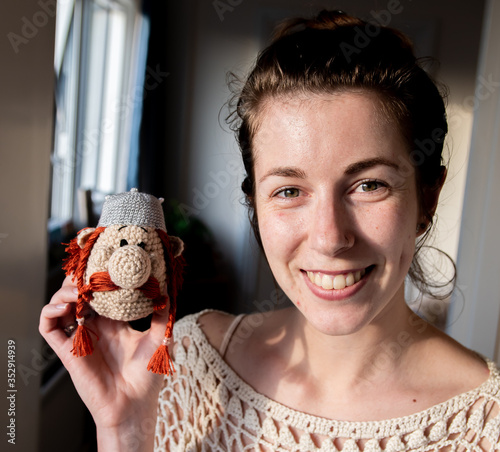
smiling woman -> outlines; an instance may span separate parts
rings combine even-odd
[[[174,348],[176,375],[163,381],[136,371],[138,355],[130,356],[130,349],[146,350],[157,334],[158,313],[154,315],[151,331],[141,334],[121,328],[113,338],[103,331],[101,340],[128,349],[115,368],[65,361],[96,421],[100,446],[104,450],[148,450],[169,451],[203,450],[314,451],[494,451],[500,446],[500,374],[494,364],[460,345],[414,314],[406,305],[404,294],[406,275],[423,284],[424,280],[418,261],[418,249],[430,228],[446,173],[441,156],[447,125],[443,99],[433,81],[420,65],[406,36],[392,29],[374,26],[339,11],[324,11],[312,19],[292,19],[279,28],[272,43],[259,56],[239,95],[233,119],[247,173],[243,184],[254,229],[278,284],[294,304],[286,309],[234,317],[220,312],[201,312],[176,323]],[[64,358],[69,346],[58,325],[75,299],[67,283],[42,312],[41,331]],[[132,429],[157,416],[156,436],[144,428],[129,442],[124,440]],[[359,31],[370,29],[370,41],[359,47]],[[101,377],[90,387],[80,370]],[[415,146],[425,141],[428,153]]]
[[[391,322],[401,309],[407,314],[403,296],[403,284],[415,251],[416,226],[425,220],[419,212],[414,172],[402,177],[399,162],[409,164],[408,147],[397,127],[381,118],[379,102],[376,94],[356,92],[274,100],[269,100],[254,139],[255,167],[255,201],[263,247],[274,275],[280,285],[310,323],[327,334],[341,335],[355,333],[381,316]],[[284,161],[301,171],[287,171],[280,167]],[[275,130],[267,130],[271,122]],[[355,282],[358,271],[361,279]]]

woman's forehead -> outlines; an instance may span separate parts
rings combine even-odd
[[[371,157],[380,152],[390,153],[394,150],[402,148],[406,149],[405,141],[394,121],[389,121],[381,107],[381,101],[376,94],[368,92],[347,92],[324,95],[316,95],[306,98],[285,98],[269,99],[262,112],[260,125],[254,137],[253,148],[256,166],[263,157],[267,161],[286,158],[317,158],[321,160],[337,157],[358,155],[363,158]]]

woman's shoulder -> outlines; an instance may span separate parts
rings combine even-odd
[[[208,309],[192,314],[190,314],[177,321],[174,327],[174,335],[176,335],[178,341],[183,336],[187,335],[192,336],[193,328],[197,329],[203,333],[203,338],[214,348],[219,351],[225,336],[236,316],[233,314],[217,310]]]
[[[237,355],[245,354],[250,344],[256,345],[253,341],[262,339],[262,327],[269,324],[275,325],[279,313],[287,311],[287,309],[277,310],[269,312],[257,312],[241,314],[233,314],[218,310],[208,309],[185,316],[174,324],[174,336],[177,343],[182,342],[185,346],[194,341],[199,348],[208,345],[225,359],[226,351],[238,349]],[[259,334],[253,334],[258,330]]]
[[[449,395],[456,394],[460,394],[481,386],[486,381],[499,383],[499,376],[498,369],[492,361],[469,349],[456,341],[444,333],[440,331],[426,343],[424,350],[424,354],[420,356],[425,364],[421,366],[422,374],[425,377],[434,377],[429,379],[430,383],[435,387],[440,386],[445,388],[449,391]]]

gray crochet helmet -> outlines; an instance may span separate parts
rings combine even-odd
[[[166,231],[164,216],[162,208],[163,198],[157,198],[152,195],[138,192],[138,188],[133,188],[128,192],[106,196],[98,226],[99,227],[105,227],[118,224],[123,225],[131,225],[149,227]]]

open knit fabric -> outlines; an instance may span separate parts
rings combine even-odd
[[[500,450],[500,374],[494,363],[488,361],[491,376],[481,386],[416,414],[383,421],[353,422],[330,420],[296,411],[259,394],[236,374],[209,343],[196,320],[203,312],[183,318],[175,325],[174,336],[176,340],[175,361],[177,372],[173,377],[167,377],[159,398],[155,445],[155,451],[236,451],[342,451],[346,452],[407,451],[489,451]]]

